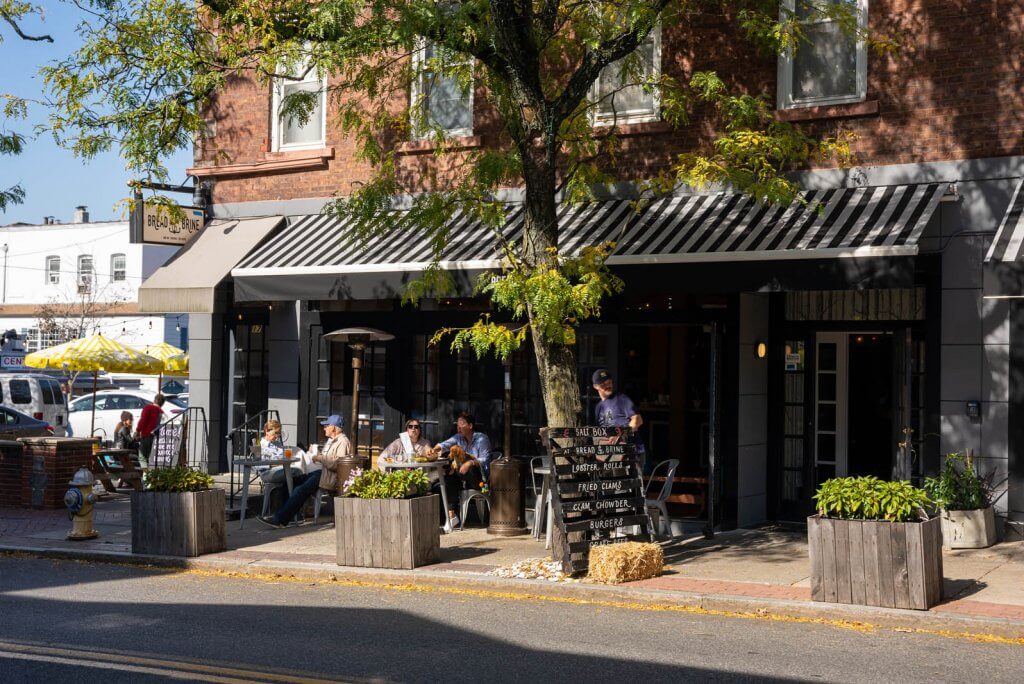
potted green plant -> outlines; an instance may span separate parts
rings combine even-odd
[[[928,514],[933,505],[926,492],[906,482],[887,482],[874,477],[847,477],[828,480],[821,485],[815,495],[817,514],[808,518],[808,540],[812,571],[811,579],[812,599],[819,601],[926,610],[942,600],[942,539],[939,519]]]
[[[941,526],[944,545],[948,548],[985,548],[994,544],[997,538],[994,511],[992,504],[991,489],[987,481],[978,475],[971,455],[955,452],[947,455],[942,469],[938,477],[926,478],[924,487],[930,497],[940,509]]]
[[[210,475],[184,466],[151,469],[144,477],[144,490],[131,493],[132,553],[192,557],[221,551],[226,548],[226,502],[224,489],[213,489],[214,481]]]
[[[343,485],[342,496],[335,498],[335,515],[337,542],[337,564],[347,566],[410,569],[438,562],[441,536],[438,523],[439,496],[429,494],[430,484],[428,477],[421,469],[405,469],[384,473],[380,471],[355,469]]]

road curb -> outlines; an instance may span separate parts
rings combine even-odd
[[[993,638],[1020,641],[1024,646],[1024,621],[929,611],[900,610],[863,606],[634,587],[502,578],[450,571],[373,569],[323,565],[314,563],[283,563],[263,560],[245,561],[212,557],[186,558],[141,555],[122,552],[85,549],[75,550],[0,544],[0,553],[22,553],[44,558],[90,561],[305,581],[335,582],[418,591],[474,592],[498,599],[540,600],[599,604],[629,609],[658,611],[671,610],[746,618],[818,623],[861,630],[886,629],[978,638]]]

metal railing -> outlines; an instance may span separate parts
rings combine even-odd
[[[227,448],[229,456],[230,475],[229,486],[229,498],[228,509],[235,509],[235,498],[243,486],[248,487],[249,482],[243,482],[242,472],[243,466],[237,465],[238,461],[242,460],[248,457],[250,453],[250,448],[254,441],[258,442],[263,434],[263,426],[269,420],[281,420],[277,409],[265,409],[254,415],[247,417],[245,421],[228,432],[225,438],[228,443]]]
[[[205,472],[209,472],[208,422],[203,407],[189,407],[161,424],[154,432],[154,440],[149,461],[151,467],[166,467],[180,465]]]

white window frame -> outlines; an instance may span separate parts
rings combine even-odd
[[[122,253],[115,253],[111,255],[110,262],[110,278],[111,282],[125,282],[127,279],[127,261],[126,254]],[[121,261],[121,266],[119,269],[116,264],[119,258]],[[117,276],[120,271],[120,277]]]
[[[793,72],[794,62],[792,50],[787,50],[779,54],[777,74],[777,105],[780,110],[862,102],[866,99],[867,87],[867,46],[863,39],[857,41],[856,94],[845,96],[793,99]],[[868,22],[868,0],[857,0],[858,25],[859,29],[866,29]],[[796,0],[782,0],[783,7],[790,12],[795,12]]]
[[[77,257],[76,284],[79,289],[86,288],[85,293],[91,292],[95,282],[95,263],[91,254],[82,254]],[[86,262],[88,259],[88,272],[83,268]]]
[[[596,127],[654,122],[661,120],[660,108],[661,104],[660,89],[655,87],[653,95],[652,109],[648,109],[628,111],[610,111],[606,113],[601,112],[600,94],[599,87],[600,75],[592,86],[590,92],[590,98],[593,103],[590,114],[591,124]],[[655,79],[659,79],[662,72],[662,27],[660,19],[652,28],[650,35],[653,41],[653,55],[652,74]],[[620,69],[620,62],[615,62],[605,67],[605,69]]]
[[[45,260],[46,283],[49,285],[60,285],[60,277],[61,257],[58,255],[48,255]]]
[[[410,89],[410,109],[413,103],[420,100],[423,90],[423,80],[430,77],[433,72],[422,71],[422,66],[426,58],[427,40],[421,37],[417,41],[417,46],[412,55],[413,78]],[[467,55],[466,60],[469,64],[473,78],[465,100],[470,112],[470,126],[447,130],[443,131],[447,137],[467,137],[473,135],[474,117],[475,60]],[[422,140],[430,138],[435,129],[416,130],[414,125],[411,135],[414,140]]]
[[[312,69],[300,81],[281,77],[273,79],[272,87],[271,108],[271,148],[273,152],[299,150],[322,149],[326,146],[327,120],[327,76],[319,77]],[[281,141],[285,128],[282,124],[280,110],[283,98],[283,90],[285,85],[319,84],[320,90],[320,102],[321,136],[320,140],[306,143],[294,143],[286,144]],[[301,66],[302,71],[307,67]]]

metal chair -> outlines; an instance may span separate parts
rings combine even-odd
[[[464,529],[464,526],[470,503],[475,501],[478,518],[482,525],[484,518],[484,509],[490,514],[490,501],[489,494],[471,488],[469,489],[464,489],[460,491],[460,530]],[[489,455],[492,462],[502,457],[502,451],[491,451]],[[481,475],[485,484],[487,483],[487,476],[482,467],[480,467]]]
[[[318,520],[323,500],[323,495],[332,496],[332,491],[324,488],[318,488],[316,493],[314,495],[314,525],[318,524]]]
[[[670,539],[675,539],[668,513],[666,503],[671,494],[675,472],[681,462],[677,459],[668,459],[657,464],[652,471],[644,491],[646,509],[658,509],[663,530],[667,528],[667,533]],[[656,476],[661,467],[666,465],[665,481],[657,497],[653,499],[649,498],[650,490]]]
[[[530,487],[534,497],[534,503],[532,507],[526,506],[525,510],[533,511],[534,517],[531,532],[534,538],[540,538],[540,530],[547,512],[549,493],[545,485],[545,476],[537,472],[538,468],[543,468],[547,457],[541,456],[530,458],[529,466],[530,478]],[[541,483],[538,487],[537,480],[540,475]]]

